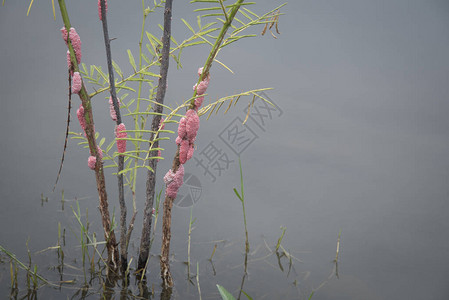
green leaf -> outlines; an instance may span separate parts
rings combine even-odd
[[[195,46],[193,45],[198,45],[206,43],[206,41],[202,40],[200,41],[190,43],[184,44],[184,47]],[[178,61],[177,57],[176,60],[177,61]]]
[[[170,38],[170,39],[174,44],[178,46],[179,44],[178,43],[172,35]]]
[[[242,7],[242,11],[243,10],[247,12],[257,18],[259,18],[259,16],[250,10],[244,7]]]
[[[222,44],[220,48],[222,48],[229,45],[230,44],[244,38],[252,37],[256,37],[258,35],[252,34],[247,34],[249,35],[236,36],[228,38],[228,42],[227,40],[226,42]]]
[[[242,10],[239,10],[240,13],[251,21],[253,21],[253,19],[246,13]]]
[[[201,15],[201,17],[205,17],[218,16],[223,16],[223,14],[221,13],[209,13],[211,14],[207,14]]]
[[[155,42],[159,45],[162,46],[162,44],[161,40],[157,38],[157,37],[152,34],[148,32],[145,33],[147,33],[147,37],[151,43],[154,42]]]
[[[312,299],[313,294],[314,296],[314,292],[313,290],[308,299],[308,300]]]
[[[243,202],[242,198],[238,192],[237,191],[235,187],[234,189],[233,189],[235,193],[240,200],[241,201]]]
[[[107,75],[102,71],[101,67],[96,67],[98,66],[93,65],[93,67],[103,79],[105,82],[109,82]]]
[[[148,57],[143,53],[141,53],[141,57],[144,59],[147,64],[150,64],[150,61]]]
[[[224,287],[217,284],[218,285],[216,285],[218,289],[223,300],[236,300],[231,293],[227,291]]]
[[[147,49],[153,57],[156,56],[154,52],[150,46],[149,44],[146,44]]]
[[[83,72],[82,72],[86,77],[88,75],[88,71],[86,67],[85,63],[82,63],[81,65],[83,69]]]
[[[142,71],[138,73],[145,75],[160,78],[158,77],[162,77],[160,75],[152,72],[146,71]]]
[[[100,148],[104,143],[105,141],[105,137],[104,137],[100,140],[99,145]]]
[[[78,139],[87,140],[83,137],[79,136],[72,136],[71,139]]]
[[[113,59],[112,62],[113,67],[117,73],[122,79],[123,77],[123,73],[119,66],[118,65]]]
[[[248,299],[249,300],[253,300],[252,297],[250,297],[247,293],[242,290],[242,292]]]
[[[201,17],[199,16],[197,16],[197,22],[198,28],[202,28],[201,25]]]
[[[128,49],[127,52],[129,57],[129,61],[132,66],[134,70],[135,72],[137,68],[136,69],[136,65],[135,60],[130,49]]]
[[[135,89],[128,87],[125,85],[116,85],[116,88],[119,89],[125,89],[130,90],[134,92],[136,92]]]
[[[185,19],[181,18],[182,21],[190,31],[195,34],[195,31],[192,27]]]
[[[214,31],[218,30],[218,28],[213,28],[203,31],[197,35],[202,36],[208,34]]]
[[[219,3],[219,1],[217,0],[193,0],[189,2],[192,3],[198,3],[196,2],[203,3]]]
[[[109,145],[108,145],[106,149],[106,153],[107,153],[111,150],[115,143],[115,142],[113,139]]]
[[[211,10],[220,10],[223,8],[219,7],[209,7],[207,8],[203,8],[195,9],[194,12],[206,11]],[[223,15],[221,12],[219,15]]]

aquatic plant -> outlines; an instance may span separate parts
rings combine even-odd
[[[173,285],[168,262],[171,233],[171,209],[179,189],[183,185],[184,164],[193,157],[200,123],[200,116],[219,111],[224,103],[229,105],[225,113],[243,97],[248,96],[248,113],[257,98],[268,101],[256,93],[267,89],[256,89],[222,97],[207,105],[203,105],[211,78],[210,71],[214,61],[230,71],[226,65],[216,59],[219,52],[225,47],[241,39],[256,36],[241,33],[251,26],[269,24],[278,13],[279,7],[259,16],[245,7],[255,3],[238,0],[232,4],[225,4],[223,0],[195,0],[190,3],[199,3],[204,6],[195,10],[201,14],[197,19],[197,29],[182,18],[184,24],[192,33],[179,44],[171,34],[172,0],[154,1],[154,8],[146,7],[142,0],[142,26],[139,44],[139,55],[137,60],[131,50],[126,50],[133,71],[126,76],[112,57],[107,22],[107,4],[105,0],[98,0],[98,14],[102,23],[107,65],[107,74],[97,65],[86,66],[82,61],[81,38],[70,22],[65,0],[58,0],[63,23],[61,34],[67,48],[67,64],[69,80],[69,107],[66,133],[79,140],[81,145],[89,149],[88,166],[95,173],[104,238],[108,257],[106,261],[108,275],[117,275],[119,268],[127,283],[130,266],[128,259],[128,246],[136,215],[136,185],[139,169],[147,171],[146,197],[137,268],[144,277],[148,263],[154,202],[157,164],[163,157],[164,149],[160,147],[160,142],[173,136],[177,149],[171,169],[164,175],[165,195],[162,224],[161,275],[165,288]],[[178,67],[182,67],[181,56],[183,49],[204,44],[211,47],[203,66],[198,69],[192,96],[174,108],[163,103],[167,85],[169,60],[173,59]],[[115,139],[109,142],[95,130],[91,98],[106,91],[110,92],[105,101],[112,119],[115,123]],[[116,168],[120,210],[120,242],[115,237],[115,222],[109,211],[104,168]],[[164,8],[164,19],[162,40],[144,29],[147,16],[160,8]],[[83,133],[69,132],[70,110],[72,93],[78,95],[81,102],[76,114]],[[126,185],[131,191],[133,206],[133,215],[128,225],[124,191]],[[178,123],[177,139],[172,130],[165,129],[165,124]],[[95,91],[88,94],[86,84],[94,85]],[[58,176],[62,169],[67,141],[67,137]],[[130,100],[125,92],[134,93],[135,97]],[[159,211],[159,202],[157,198],[156,217]],[[203,23],[211,17],[216,19],[211,22]],[[144,35],[148,40],[145,52]],[[81,238],[80,242],[83,246],[87,239]],[[159,65],[159,72],[151,71]],[[247,236],[246,249],[248,253],[249,245]],[[73,212],[79,221],[79,213]],[[129,117],[129,122],[121,117]],[[118,151],[113,151],[115,143]],[[206,6],[214,3],[219,6]],[[246,218],[244,210],[245,226],[246,232]],[[116,96],[119,92],[121,100]]]

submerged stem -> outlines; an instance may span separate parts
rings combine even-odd
[[[154,140],[155,134],[160,127],[161,115],[163,110],[163,106],[158,104],[163,104],[166,91],[169,61],[171,30],[172,0],[167,0],[165,4],[164,19],[164,31],[162,40],[163,48],[162,46],[160,73],[156,97],[155,114],[152,121],[150,140]],[[142,233],[139,254],[138,265],[138,269],[145,273],[145,267],[149,256],[149,252],[151,231],[152,213],[154,200],[156,177],[156,173],[158,160],[154,159],[150,159],[148,162],[149,169],[147,173],[146,190],[146,201],[144,211],[144,217]],[[157,150],[153,150],[147,155],[152,156],[157,156]],[[157,140],[153,143],[152,148],[158,148],[159,141]]]
[[[118,188],[118,193],[120,209],[120,247],[121,257],[120,268],[122,273],[125,277],[127,266],[127,253],[128,243],[126,239],[127,233],[126,221],[127,211],[124,195],[124,191],[123,174],[119,172],[122,171],[124,167],[124,156],[120,155],[118,157],[118,168],[117,172]],[[110,91],[113,105],[116,115],[116,124],[118,125],[122,123],[119,105],[116,93],[114,76],[114,72],[112,64],[112,58],[110,46],[110,40],[108,30],[106,9],[105,4],[106,0],[101,0],[100,3],[101,7],[102,23],[107,61],[108,71],[109,75]]]
[[[164,287],[169,287],[173,286],[173,282],[169,266],[169,258],[171,234],[171,212],[174,199],[166,194],[164,205],[162,237],[161,257],[160,261],[161,271],[161,275]],[[236,14],[244,0],[238,0],[234,5],[229,14],[227,19],[224,23],[222,28],[204,65],[203,70],[198,80],[197,84],[209,77],[209,71],[213,61],[220,48],[226,33],[230,26]],[[173,160],[171,172],[176,173],[180,165],[179,154],[180,148],[179,145]],[[189,107],[191,109],[195,108],[195,97],[197,94],[196,88],[195,90]]]
[[[79,94],[84,110],[84,115],[86,123],[86,127],[85,131],[91,155],[96,156],[95,174],[96,178],[97,189],[100,204],[99,207],[102,218],[102,222],[108,255],[108,272],[116,273],[117,269],[119,252],[118,251],[116,240],[115,233],[111,225],[111,221],[108,208],[108,204],[102,160],[98,151],[96,142],[92,110],[91,102],[83,81],[82,82]],[[58,0],[62,18],[66,29],[69,30],[71,26],[64,0]],[[70,57],[74,72],[79,71],[79,67],[70,38],[68,38],[67,43],[70,53]]]

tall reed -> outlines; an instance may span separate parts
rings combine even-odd
[[[78,94],[81,100],[84,111],[83,115],[85,122],[85,132],[91,155],[96,158],[95,167],[94,165],[98,193],[99,197],[99,206],[102,218],[102,222],[108,257],[108,272],[116,273],[118,267],[119,253],[116,240],[115,233],[111,226],[111,222],[109,212],[105,180],[102,160],[102,156],[99,151],[96,143],[93,116],[90,97],[81,78],[80,79],[80,87]],[[71,41],[69,33],[67,37],[67,44],[69,49],[70,63],[70,67],[73,72],[79,72],[78,60]],[[67,31],[72,28],[70,22],[66,7],[64,0],[58,0],[61,14],[64,25]]]
[[[151,133],[150,140],[154,140],[156,132],[164,126],[161,122],[161,117],[163,109],[164,98],[166,92],[169,63],[170,44],[171,32],[172,6],[173,0],[166,0],[164,14],[164,22],[162,42],[162,51],[160,61],[160,75],[157,88],[156,101],[154,109],[154,114],[151,126]],[[146,185],[146,199],[143,220],[143,227],[141,236],[141,240],[139,252],[138,269],[145,273],[145,268],[149,255],[152,215],[155,191],[156,175],[158,160],[154,159],[148,160],[148,165]],[[159,147],[159,141],[155,140],[148,153],[149,156],[158,156],[158,151],[154,149]]]
[[[161,256],[160,262],[161,270],[161,276],[164,288],[169,288],[173,286],[173,281],[169,266],[169,259],[171,232],[171,212],[174,199],[176,198],[177,190],[182,184],[182,179],[184,171],[182,164],[185,163],[184,155],[185,149],[181,150],[186,143],[184,143],[185,139],[178,143],[177,151],[174,157],[172,167],[170,171],[172,175],[172,179],[168,182],[166,180],[167,187],[164,205]],[[199,72],[199,78],[197,82],[197,87],[204,82],[207,82],[206,89],[209,81],[209,71],[213,61],[221,46],[227,31],[231,26],[233,20],[244,0],[238,0],[235,4],[231,5],[229,15],[223,7],[223,11],[226,18],[223,24],[220,32],[204,65],[201,72]],[[204,93],[198,93],[198,88],[195,88],[193,94],[193,98],[190,102],[189,111],[192,111],[192,119],[198,118],[197,111],[201,103],[196,102],[200,97],[195,97]],[[181,121],[178,132],[180,138],[183,138],[179,131],[183,129]],[[178,169],[181,174],[179,174],[180,180],[177,177]],[[175,188],[171,189],[170,184]],[[196,127],[195,136],[198,129]]]

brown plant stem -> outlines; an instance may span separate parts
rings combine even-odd
[[[144,216],[138,263],[138,269],[145,273],[145,267],[149,256],[152,216],[152,212],[155,192],[156,174],[158,160],[149,158],[148,163],[149,169],[147,173],[146,190],[146,201],[144,211]],[[159,104],[163,104],[166,91],[169,62],[170,43],[171,33],[172,0],[167,0],[165,3],[164,20],[164,30],[162,40],[162,47],[160,71],[160,77],[158,83],[156,98],[156,102]],[[155,114],[152,121],[150,141],[155,138],[155,134],[158,130],[160,126],[161,116],[163,109],[163,105],[156,105],[154,109]],[[157,156],[157,150],[151,150],[148,156],[151,157]],[[158,139],[153,144],[150,149],[158,148]]]
[[[85,132],[91,155],[96,156],[95,176],[96,178],[97,190],[99,197],[99,207],[101,215],[108,256],[107,262],[108,264],[108,274],[112,275],[117,272],[118,259],[119,255],[115,234],[111,225],[111,221],[109,213],[103,166],[101,158],[97,150],[97,146],[95,136],[93,117],[90,98],[85,87],[84,82],[82,82],[82,87],[79,96],[82,102],[86,124]],[[66,29],[70,30],[71,26],[64,0],[58,0],[62,18]],[[79,67],[76,59],[74,50],[71,43],[70,38],[67,39],[72,65],[74,71],[79,71]]]
[[[170,271],[169,262],[169,258],[171,234],[171,212],[173,205],[174,198],[166,196],[165,199],[163,212],[162,237],[161,256],[160,260],[161,276],[163,282],[162,284],[164,289],[173,286],[173,280]],[[212,63],[220,48],[226,34],[236,14],[244,0],[238,0],[228,15],[207,59],[202,72],[197,83],[199,83],[208,77]],[[176,173],[180,165],[179,154],[180,147],[179,145],[173,161],[172,172]],[[196,88],[189,108],[191,109],[195,108],[195,97],[197,94]]]
[[[124,195],[123,173],[119,173],[124,169],[124,156],[119,154],[118,159],[117,177],[118,183],[118,192],[120,211],[120,251],[121,255],[120,264],[120,269],[123,276],[125,276],[128,263],[127,259],[129,239],[128,237],[126,224],[127,210]],[[105,47],[107,59],[107,63],[109,76],[110,92],[116,116],[116,124],[118,125],[122,123],[119,105],[116,93],[114,76],[114,72],[112,64],[112,58],[110,46],[110,41],[107,22],[107,14],[105,6],[105,0],[100,0],[102,18],[101,18],[104,36]],[[129,231],[133,228],[132,224],[130,223]],[[130,231],[129,236],[132,235]]]
[[[52,190],[52,192],[54,192],[60,177],[62,170],[65,156],[68,142],[69,131],[70,127],[71,113],[71,95],[72,97],[71,88],[71,80],[72,82],[71,70],[68,70],[68,81],[69,85],[68,104],[68,113],[67,115],[65,139],[64,144],[62,156],[60,166],[58,171],[56,180]]]

